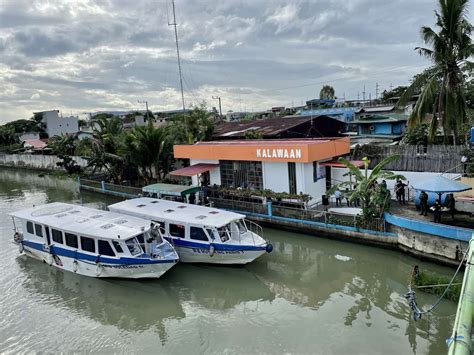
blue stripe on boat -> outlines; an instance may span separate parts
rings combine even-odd
[[[50,253],[60,256],[68,257],[74,259],[93,262],[98,262],[109,264],[137,265],[144,264],[174,263],[179,259],[149,259],[138,257],[134,258],[128,257],[113,258],[100,255],[99,260],[98,259],[98,255],[87,254],[77,250],[73,250],[64,248],[57,245],[52,245],[50,248]],[[41,251],[46,252],[43,247],[42,243],[25,240],[22,242],[25,246]]]
[[[216,251],[266,251],[266,245],[262,246],[240,245],[236,245],[217,243],[212,243]],[[180,247],[195,248],[205,249],[209,249],[210,243],[199,243],[193,242],[179,238],[175,238],[165,237],[165,239],[176,246]]]

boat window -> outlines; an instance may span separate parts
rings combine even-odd
[[[222,242],[224,242],[230,239],[230,236],[228,227],[227,225],[219,228],[217,228],[217,229],[219,236]]]
[[[63,244],[63,235],[61,231],[54,229],[52,229],[52,238],[54,242],[58,243]]]
[[[207,228],[206,230],[208,234],[212,241],[213,240],[215,239],[215,237],[212,229]]]
[[[33,223],[28,221],[26,225],[27,227],[27,232],[31,234],[34,234]]]
[[[136,237],[138,241],[140,244],[144,244],[145,243],[144,236],[143,234],[139,234],[141,235],[137,235]]]
[[[142,253],[142,251],[139,244],[138,243],[137,239],[133,237],[129,239],[125,242],[131,254],[132,255],[134,256]]]
[[[115,249],[117,252],[118,253],[123,253],[123,250],[119,242],[117,241],[112,241],[112,245],[113,244]]]
[[[202,228],[196,227],[190,227],[190,239],[205,241],[208,241],[208,238],[205,232]]]
[[[43,237],[42,226],[38,224],[35,224],[35,234],[40,237]]]
[[[238,230],[240,234],[243,234],[247,232],[247,229],[244,220],[239,220],[235,222],[235,226],[236,225]]]
[[[109,242],[105,240],[98,240],[98,250],[100,255],[115,256],[115,253],[112,248]]]
[[[185,236],[185,227],[184,225],[170,224],[169,225],[169,232],[171,236],[180,238],[184,238]]]
[[[80,237],[81,241],[81,246],[82,250],[87,251],[93,253],[95,253],[95,246],[94,239],[86,237],[82,237],[82,236]]]
[[[73,248],[78,248],[78,242],[77,235],[69,233],[65,233],[66,245]]]

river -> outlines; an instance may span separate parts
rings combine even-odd
[[[450,334],[456,311],[456,304],[447,300],[433,313],[416,322],[411,319],[409,308],[404,297],[409,274],[414,264],[447,275],[452,274],[454,270],[418,260],[399,252],[265,228],[265,237],[271,239],[275,250],[244,267],[207,266],[179,264],[158,280],[135,281],[95,279],[60,271],[38,261],[18,256],[18,247],[12,244],[12,224],[8,212],[49,202],[60,201],[102,208],[118,199],[79,191],[74,181],[50,176],[39,177],[38,173],[0,168],[0,352],[122,352],[186,354],[213,353],[395,354],[440,354],[446,352],[445,340]],[[417,292],[419,306],[426,308],[436,300],[436,296]]]

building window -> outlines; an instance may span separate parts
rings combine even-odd
[[[63,235],[61,231],[54,229],[52,229],[52,238],[54,242],[58,243],[63,244]]]
[[[295,162],[288,162],[288,166],[289,186],[289,193],[291,194],[295,194],[297,193],[296,178],[296,166]]]
[[[28,221],[26,225],[27,229],[27,232],[30,234],[34,234],[33,223]]]
[[[81,246],[82,250],[87,251],[93,253],[95,253],[95,246],[94,239],[86,237],[80,237],[81,241]]]
[[[190,227],[190,239],[198,240],[203,241],[208,241],[208,238],[205,232],[202,228],[196,227]]]
[[[78,240],[77,235],[69,233],[65,233],[66,245],[72,248],[78,248]]]
[[[43,237],[42,226],[38,224],[35,224],[35,232],[36,236],[41,237]]]
[[[185,227],[184,225],[170,224],[169,227],[169,232],[171,236],[180,238],[184,238],[185,236]]]
[[[255,189],[263,189],[263,185],[262,162],[256,161],[235,161],[224,160],[220,161],[221,185],[228,187],[236,187]]]
[[[98,240],[98,250],[100,255],[115,256],[115,254],[109,242],[105,240]]]

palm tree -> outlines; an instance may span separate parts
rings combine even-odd
[[[126,159],[129,164],[138,168],[139,172],[145,180],[145,184],[149,184],[155,176],[159,180],[163,178],[169,171],[173,160],[172,155],[172,143],[169,138],[166,128],[162,127],[155,128],[150,122],[147,126],[136,127],[128,133],[125,139],[125,144],[127,155]]]
[[[474,54],[470,36],[472,27],[467,18],[467,10],[468,0],[439,0],[439,11],[435,11],[437,32],[433,29],[425,26],[421,28],[421,35],[424,42],[428,47],[415,47],[419,54],[431,60],[432,66],[416,77],[410,86],[400,98],[399,106],[405,106],[408,101],[414,94],[421,91],[419,98],[409,120],[409,125],[413,126],[422,123],[426,114],[433,114],[429,134],[430,142],[434,140],[440,122],[444,132],[445,140],[452,134],[454,143],[461,127],[467,121],[466,112],[466,103],[464,90],[465,82],[464,72],[471,72],[473,63],[468,60]]]
[[[93,138],[88,140],[88,154],[85,158],[88,162],[88,167],[93,168],[93,173],[97,171],[107,172],[108,176],[117,184],[121,183],[124,166],[124,160],[120,154],[122,147],[122,142],[121,138],[123,131],[123,125],[121,119],[117,117],[113,117],[101,116],[93,121]]]
[[[387,191],[383,191],[381,187],[376,187],[379,180],[407,180],[404,176],[396,174],[390,171],[383,170],[387,165],[399,158],[399,155],[391,155],[383,160],[375,166],[369,174],[368,168],[370,162],[367,157],[363,158],[364,166],[362,170],[354,165],[349,161],[341,157],[339,161],[347,167],[349,171],[348,173],[355,178],[355,182],[347,181],[341,183],[335,186],[328,191],[329,195],[333,194],[338,188],[343,191],[346,187],[350,189],[349,201],[360,200],[364,219],[368,221],[375,216],[379,217],[378,213],[383,213],[388,207],[387,199],[391,196]],[[355,189],[351,189],[353,184]]]

